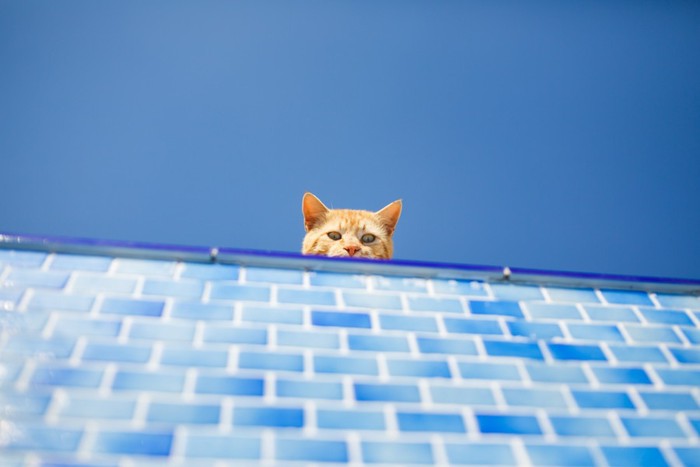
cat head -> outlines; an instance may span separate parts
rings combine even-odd
[[[376,212],[360,210],[336,209],[329,209],[314,195],[307,192],[303,198],[302,204],[306,233],[302,247],[302,253],[338,257],[347,257],[389,259],[393,253],[393,245],[392,236],[401,213],[402,205],[401,200],[397,200]]]

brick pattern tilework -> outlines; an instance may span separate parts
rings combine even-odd
[[[700,465],[700,299],[696,296],[438,279],[321,272],[305,270],[190,263],[0,250],[0,459],[3,465],[196,465],[252,463],[286,464],[599,465]]]

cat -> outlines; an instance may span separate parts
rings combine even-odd
[[[376,212],[361,210],[337,209],[329,209],[314,195],[308,192],[303,195],[302,208],[306,233],[302,246],[302,253],[306,254],[339,257],[390,259],[393,254],[393,235],[402,210],[402,201],[398,200],[391,203],[382,209]]]

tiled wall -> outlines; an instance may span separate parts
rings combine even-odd
[[[3,465],[86,464],[90,465],[213,464],[287,464],[298,463],[538,465],[700,465],[700,299],[696,296],[628,291],[516,285],[475,281],[400,277],[58,254],[0,249],[0,459]]]

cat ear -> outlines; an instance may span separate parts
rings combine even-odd
[[[310,192],[306,192],[303,197],[302,206],[302,210],[304,218],[305,228],[307,232],[312,229],[317,222],[322,219],[329,210],[319,199]]]
[[[376,213],[387,230],[389,235],[393,235],[395,228],[400,216],[402,208],[402,200],[397,200],[388,205]]]

